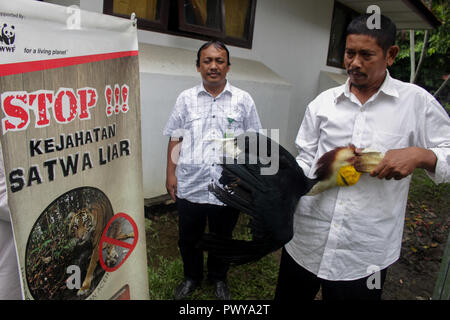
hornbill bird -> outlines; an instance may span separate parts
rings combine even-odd
[[[221,201],[225,204],[235,208],[250,216],[249,226],[252,236],[252,241],[225,238],[209,233],[205,233],[198,246],[228,263],[238,265],[256,261],[268,254],[280,248],[293,238],[293,218],[296,207],[301,197],[307,195],[314,195],[336,186],[349,186],[355,184],[359,179],[361,172],[369,172],[380,162],[383,157],[381,153],[370,150],[357,151],[355,146],[339,147],[324,154],[318,161],[314,180],[306,176],[294,157],[283,147],[264,135],[254,132],[247,132],[233,139],[223,139],[224,148],[226,155],[221,164],[223,169],[218,183],[211,184],[208,189]]]

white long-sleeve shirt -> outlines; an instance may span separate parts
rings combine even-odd
[[[382,180],[363,174],[356,186],[333,188],[319,195],[302,197],[297,207],[294,220],[294,237],[285,247],[296,262],[320,278],[331,280],[353,280],[368,276],[375,271],[387,267],[399,258],[400,253],[405,212],[411,176],[398,180]],[[338,146],[345,146],[351,143],[360,148],[371,148],[384,152],[388,150],[416,146],[431,150],[437,155],[436,173],[427,173],[437,183],[450,182],[450,119],[443,107],[426,91],[420,87],[391,78],[388,73],[378,92],[362,105],[349,89],[349,79],[344,85],[325,91],[309,104],[296,139],[296,144],[299,150],[297,161],[308,176],[313,177],[316,161],[326,152]]]

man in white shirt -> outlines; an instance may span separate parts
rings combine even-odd
[[[223,155],[221,139],[234,137],[246,131],[258,131],[261,126],[254,102],[248,93],[231,85],[225,77],[230,67],[229,51],[222,42],[211,41],[204,44],[197,52],[197,71],[201,74],[202,83],[181,93],[178,97],[173,111],[167,123],[163,133],[170,137],[168,146],[166,180],[166,188],[172,199],[177,202],[179,218],[179,246],[184,266],[184,280],[175,290],[174,299],[182,299],[190,295],[194,289],[200,285],[203,277],[203,251],[196,247],[204,231],[208,220],[209,232],[225,237],[230,237],[238,218],[238,210],[225,206],[208,190],[208,186],[220,177],[220,166],[217,165]],[[215,293],[218,299],[230,299],[230,294],[226,282],[228,266],[209,253],[208,258],[208,279],[215,284]]]
[[[3,162],[2,149],[0,145],[0,300],[17,300],[22,299],[18,265],[17,263],[16,252],[12,228],[9,209],[7,201],[7,197],[6,182]]]
[[[296,144],[299,150],[297,161],[307,175],[313,175],[317,159],[331,149],[351,143],[360,148],[372,148],[386,153],[384,159],[369,175],[362,175],[357,185],[346,188],[335,188],[318,195],[302,198],[297,207],[294,220],[294,237],[283,250],[275,299],[314,299],[321,286],[323,299],[380,299],[387,268],[399,258],[400,253],[405,212],[411,175],[415,168],[423,168],[436,183],[450,182],[450,121],[446,112],[433,96],[418,86],[393,79],[386,70],[394,61],[399,49],[395,44],[396,26],[387,18],[381,15],[381,29],[367,29],[367,20],[370,14],[355,18],[348,26],[344,61],[349,78],[345,85],[327,90],[309,104],[296,139]]]

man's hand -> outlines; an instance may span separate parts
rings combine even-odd
[[[380,179],[384,178],[388,180],[393,178],[396,180],[400,180],[409,175],[417,168],[421,168],[429,170],[430,172],[434,172],[436,163],[436,156],[431,150],[415,147],[408,147],[408,148],[388,150],[383,159],[375,169],[369,174],[373,177],[377,177]]]
[[[166,188],[168,193],[171,197],[173,201],[176,201],[177,185],[177,179],[175,175],[176,174],[168,174],[166,178]]]
[[[180,152],[182,138],[178,139],[173,139],[169,139],[167,155],[166,181],[166,188],[168,193],[171,197],[173,201],[176,201],[177,187],[177,179],[175,173],[178,160]]]

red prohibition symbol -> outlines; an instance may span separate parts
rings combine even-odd
[[[112,272],[118,269],[128,258],[136,246],[138,239],[138,229],[134,220],[128,215],[124,213],[117,213],[111,218],[103,232],[100,242],[99,249],[99,257],[100,263],[103,269],[108,272]]]

